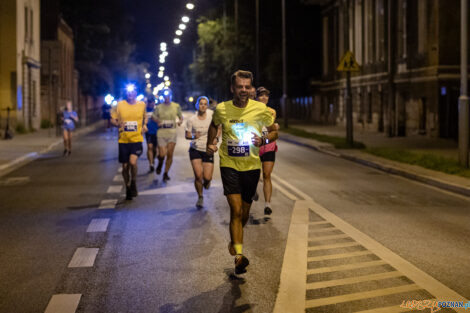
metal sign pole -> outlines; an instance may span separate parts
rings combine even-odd
[[[467,93],[468,76],[467,43],[467,0],[461,0],[461,94],[459,98],[459,159],[460,165],[468,168],[469,166],[469,116],[469,99]]]

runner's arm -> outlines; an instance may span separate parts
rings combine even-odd
[[[214,121],[212,121],[209,127],[208,131],[207,150],[206,149],[207,154],[212,155],[216,152],[217,152],[217,146],[216,139],[218,142],[217,136],[219,133],[219,128],[221,125],[218,126],[214,124]]]
[[[269,140],[268,141],[267,143],[272,142],[278,139],[279,138],[279,134],[278,132],[279,126],[277,123],[273,123],[271,126],[267,127],[268,133],[265,139]]]
[[[148,117],[144,108],[143,120],[142,129],[142,134],[146,133],[148,130],[147,126],[148,122]]]

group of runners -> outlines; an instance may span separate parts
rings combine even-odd
[[[194,184],[198,197],[196,207],[203,208],[203,190],[210,187],[214,166],[214,154],[218,151],[220,158],[220,169],[224,192],[230,208],[230,241],[228,245],[229,253],[235,257],[235,274],[245,273],[249,263],[248,258],[243,253],[243,228],[248,223],[252,202],[257,196],[256,192],[261,172],[263,171],[263,190],[265,198],[264,214],[272,214],[270,200],[272,192],[271,173],[274,165],[279,126],[275,122],[276,112],[267,106],[270,92],[265,87],[253,88],[253,76],[251,72],[239,70],[232,75],[231,84],[232,100],[219,103],[214,110],[208,109],[210,103],[208,98],[204,96],[198,98],[196,102],[197,112],[187,122],[185,128],[185,138],[190,140],[189,156],[194,174]],[[126,199],[130,200],[138,195],[136,184],[137,170],[137,160],[143,150],[142,146],[144,134],[148,145],[147,154],[149,162],[149,172],[161,173],[164,163],[163,181],[170,180],[169,173],[172,163],[177,137],[177,127],[183,123],[183,117],[180,106],[172,101],[171,89],[163,90],[164,101],[157,106],[152,99],[146,103],[136,100],[137,92],[133,84],[127,88],[126,99],[119,102],[111,114],[111,123],[119,128],[119,161],[122,165],[122,173],[126,188]],[[155,170],[154,159],[157,155],[158,163]]]

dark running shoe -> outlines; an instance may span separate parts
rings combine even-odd
[[[136,187],[136,183],[135,181],[131,181],[130,188],[131,196],[133,197],[137,197],[138,195],[137,189]]]
[[[170,176],[169,178],[168,173],[164,173],[163,176],[163,181],[165,181],[165,182],[169,180],[170,180]]]
[[[196,202],[196,207],[199,209],[203,208],[203,201],[204,203],[202,195],[200,198],[199,196],[197,203]]]
[[[246,268],[249,264],[249,261],[245,256],[241,255],[237,255],[235,258],[235,274],[242,274],[247,272]]]
[[[253,201],[258,201],[259,197],[259,195],[257,191],[256,191],[253,197],[252,198]]]
[[[155,170],[153,165],[150,165],[149,170],[149,172],[147,173],[151,173]]]
[[[269,207],[265,207],[264,212],[265,215],[271,215],[272,213],[272,209]]]
[[[205,180],[203,184],[203,186],[206,190],[210,188],[211,182],[210,180]]]
[[[126,200],[132,200],[132,193],[130,187],[126,186]]]
[[[162,160],[161,162],[160,160],[156,169],[156,174],[160,175],[158,174],[160,174],[162,169],[163,164]]]

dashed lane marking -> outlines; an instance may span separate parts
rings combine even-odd
[[[99,250],[98,248],[89,248],[79,247],[75,252],[68,266],[69,268],[82,267],[92,267],[93,265]]]
[[[123,186],[121,185],[113,185],[108,187],[107,193],[121,193],[122,191]]]
[[[87,229],[87,232],[106,232],[110,219],[108,218],[98,218],[96,219],[92,219]]]
[[[104,199],[106,200],[102,200],[98,209],[114,209],[118,201],[118,199]]]
[[[113,178],[113,182],[123,182],[124,180],[122,176],[123,175],[117,175]]]
[[[82,294],[58,294],[52,296],[44,313],[75,313],[80,301]]]

